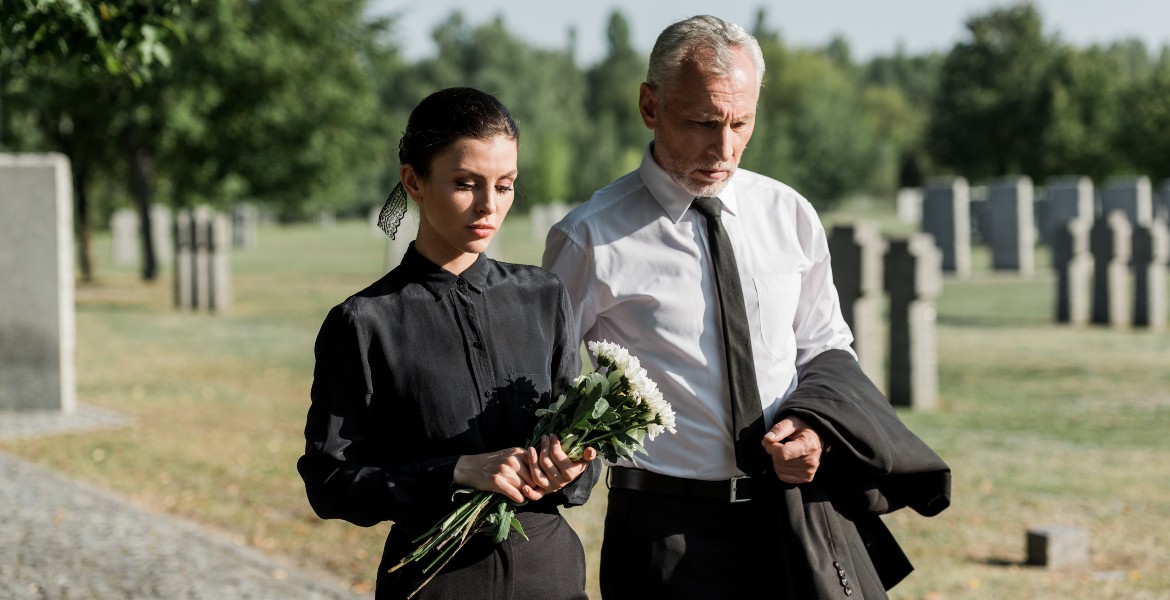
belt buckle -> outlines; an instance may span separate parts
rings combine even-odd
[[[738,481],[744,479],[749,479],[749,476],[743,475],[730,477],[729,484],[730,491],[729,498],[729,503],[737,503],[751,501],[751,497],[745,498],[739,498],[737,494]]]

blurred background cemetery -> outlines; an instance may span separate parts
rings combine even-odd
[[[372,16],[365,0],[163,1],[139,4],[6,2],[0,10],[0,425],[0,450],[120,494],[146,509],[187,518],[240,544],[306,565],[359,594],[370,594],[387,524],[368,529],[314,517],[295,471],[313,367],[312,344],[326,310],[395,266],[406,241],[389,242],[372,221],[397,176],[397,140],[411,106],[433,89],[464,84],[496,93],[521,124],[519,197],[488,254],[500,260],[538,264],[550,224],[602,185],[637,166],[648,138],[635,101],[647,57],[630,43],[631,24],[620,9],[605,14],[606,54],[594,63],[577,60],[571,35],[562,49],[526,43],[516,15],[473,23],[456,11],[434,27],[435,54],[413,60],[401,48],[394,15]],[[768,66],[755,132],[741,165],[789,183],[816,205],[829,232],[837,284],[862,364],[906,420],[954,469],[954,506],[931,520],[903,511],[885,519],[919,570],[891,593],[894,598],[1170,598],[1170,438],[1170,306],[1170,49],[1123,38],[1080,47],[1060,39],[1034,5],[1005,3],[968,16],[964,38],[946,50],[855,59],[844,36],[814,47],[790,45],[764,8],[753,24]],[[591,503],[569,513],[587,545],[593,598],[605,491],[599,486]],[[13,422],[56,421],[56,433],[20,435]]]

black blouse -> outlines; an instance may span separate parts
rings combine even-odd
[[[536,422],[534,409],[551,403],[581,371],[581,360],[568,295],[555,275],[534,266],[501,263],[482,256],[458,277],[427,260],[411,245],[399,266],[375,283],[333,308],[324,320],[315,345],[316,364],[305,433],[307,450],[297,463],[312,507],[321,518],[339,518],[366,527],[388,519],[418,534],[452,509],[453,469],[460,456],[526,445]],[[582,505],[599,477],[597,464],[567,487],[535,504]]]

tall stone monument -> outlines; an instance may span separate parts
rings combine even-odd
[[[1167,320],[1167,268],[1170,261],[1170,232],[1166,223],[1157,218],[1148,226],[1134,227],[1133,234],[1134,306],[1133,325],[1157,331],[1165,330]]]
[[[888,398],[892,404],[927,410],[935,409],[938,404],[938,364],[936,338],[936,313],[934,303],[942,288],[942,255],[928,234],[918,233],[907,238],[890,240],[885,259],[885,288],[889,296],[889,357]]]
[[[884,388],[884,321],[882,317],[883,299],[883,258],[887,246],[876,224],[866,222],[833,226],[828,237],[834,283],[839,295],[842,315],[854,334],[853,347],[863,370],[879,388]]]
[[[1088,218],[1077,218],[1066,221],[1063,227],[1054,228],[1051,233],[1052,266],[1055,272],[1057,285],[1056,302],[1056,322],[1077,325],[1087,325],[1090,320],[1090,303],[1093,274],[1093,259],[1090,252],[1089,233],[1091,222]]]
[[[941,252],[943,271],[951,273],[959,277],[965,277],[970,274],[971,262],[971,234],[970,189],[966,179],[960,177],[947,179],[934,179],[925,186],[922,219],[922,231],[929,234]]]
[[[1037,222],[1044,238],[1050,240],[1057,230],[1065,228],[1067,223],[1075,219],[1083,219],[1091,224],[1096,212],[1093,183],[1090,178],[1083,176],[1069,176],[1050,179],[1046,183],[1046,197],[1047,207],[1045,218]]]
[[[1119,328],[1128,327],[1131,323],[1130,269],[1129,265],[1132,248],[1132,227],[1124,212],[1117,210],[1100,217],[1094,222],[1090,234],[1090,248],[1094,263],[1094,278],[1091,315],[1091,321],[1096,324],[1106,324]]]
[[[1153,217],[1153,197],[1151,185],[1149,178],[1144,176],[1136,177],[1120,177],[1109,180],[1102,190],[1101,212],[1104,216],[1119,210],[1124,214],[1131,226],[1148,226]]]
[[[1025,276],[1031,276],[1034,271],[1035,230],[1033,205],[1034,195],[1032,180],[1026,176],[999,178],[989,185],[988,198],[990,214],[989,235],[992,253],[992,269],[1002,271],[1013,271]]]
[[[0,353],[0,411],[52,410],[70,413],[76,410],[74,281],[73,256],[72,191],[69,160],[61,154],[0,154],[0,259]]]

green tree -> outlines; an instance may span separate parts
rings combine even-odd
[[[1148,75],[1128,84],[1121,93],[1120,104],[1126,108],[1121,114],[1116,146],[1132,166],[1156,182],[1170,178],[1170,128],[1170,76],[1170,47],[1164,47],[1157,65]]]
[[[466,23],[461,13],[455,11],[435,29],[434,36],[438,49],[436,57],[418,62],[417,71],[421,80],[429,82],[432,89],[453,86],[470,86],[496,95],[509,108],[521,129],[518,188],[521,192],[514,210],[527,210],[531,205],[575,197],[576,190],[565,177],[577,163],[582,150],[577,143],[585,126],[584,100],[581,91],[585,86],[583,74],[573,61],[571,49],[549,50],[533,48],[510,33],[500,17],[473,27]]]
[[[1023,173],[1038,176],[1041,172],[1039,152],[1048,121],[1047,106],[1044,101],[1045,76],[1053,60],[1054,42],[1043,34],[1040,13],[1031,3],[1022,3],[970,18],[966,23],[970,38],[955,45],[944,61],[927,136],[927,147],[940,165],[971,178]]]
[[[33,60],[56,59],[75,64],[98,66],[113,76],[127,75],[138,85],[148,78],[157,65],[166,65],[170,58],[167,44],[172,37],[182,39],[183,33],[176,20],[195,0],[163,0],[148,2],[84,2],[77,0],[6,0],[0,7],[0,29],[4,60],[22,63]]]
[[[630,25],[621,11],[615,9],[609,16],[606,32],[607,53],[601,60],[586,70],[585,111],[591,126],[582,132],[587,135],[579,139],[578,146],[589,149],[578,156],[578,176],[575,181],[579,197],[586,199],[591,192],[619,176],[637,167],[645,147],[651,137],[641,118],[638,107],[639,89],[646,76],[647,58],[635,51],[630,38]]]
[[[1099,181],[1126,168],[1124,156],[1115,147],[1121,115],[1120,95],[1123,84],[1123,66],[1118,55],[1095,46],[1083,52],[1068,46],[1059,49],[1046,83],[1043,94],[1048,120],[1039,154],[1040,161],[1038,177],[1058,175],[1084,175]]]
[[[243,198],[265,203],[287,216],[299,216],[312,209],[352,202],[362,181],[373,182],[376,168],[383,165],[385,130],[369,66],[380,50],[376,41],[385,24],[366,21],[363,0],[325,2],[204,0],[182,14],[177,23],[188,35],[188,43],[171,49],[173,69],[156,71],[148,85],[135,87],[127,77],[113,79],[82,55],[25,65],[6,81],[7,105],[34,116],[41,132],[36,140],[71,156],[84,241],[88,239],[87,200],[90,178],[124,178],[138,208],[144,241],[143,278],[154,279],[157,269],[150,240],[150,206],[160,194],[178,207],[202,201],[222,207]],[[88,277],[88,260],[81,261]]]

